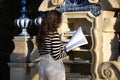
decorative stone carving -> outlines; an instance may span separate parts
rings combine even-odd
[[[13,63],[18,62],[18,63],[21,62],[27,62],[28,57],[27,59],[28,53],[28,46],[27,42],[29,37],[27,36],[15,36],[13,40],[15,45],[15,48],[10,56],[10,58],[11,62],[15,62]]]
[[[62,3],[65,1],[63,0],[51,0],[52,4],[57,6],[62,5]]]
[[[119,25],[120,19],[118,18],[112,18],[108,17],[110,18],[104,18],[103,24],[104,28],[103,26],[103,33],[102,31],[103,37],[103,50],[102,48],[103,52],[103,61],[104,61],[107,62],[105,61],[117,60],[119,55],[119,41],[118,34],[114,33],[115,32],[120,32],[119,28],[120,24]]]
[[[29,36],[15,36],[13,40],[15,45],[15,49],[13,51],[10,56],[10,61],[12,62],[8,63],[8,64],[10,68],[10,80],[26,80],[27,64],[29,58],[28,57],[28,46]]]
[[[100,78],[111,80],[119,80],[120,78],[120,63],[116,61],[110,61],[108,62],[104,62],[100,65],[99,72],[100,70],[99,75],[102,77]]]
[[[106,10],[106,9],[109,10],[120,9],[120,0],[100,0],[99,4],[103,7],[102,8]]]
[[[51,0],[43,0],[43,1],[40,5],[38,9],[38,11],[44,11],[53,10],[57,7],[51,3]]]
[[[87,0],[91,3],[98,3],[99,0]]]
[[[36,44],[35,37],[35,35],[32,40],[33,44],[33,48],[34,47],[30,55],[30,62],[37,62],[35,61],[39,62],[40,61],[40,57],[38,49]]]

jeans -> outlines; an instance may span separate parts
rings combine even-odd
[[[63,63],[61,59],[59,60],[54,60],[51,56],[50,54],[44,54],[46,55],[41,55],[40,66],[39,68],[40,80],[65,80],[65,69]]]

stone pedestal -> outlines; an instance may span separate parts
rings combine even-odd
[[[37,37],[34,36],[32,40],[33,44],[33,49],[30,55],[30,62],[32,62],[28,64],[29,69],[30,67],[30,73],[28,77],[27,75],[27,80],[39,80],[39,66],[40,56],[39,51],[37,47],[35,39]]]
[[[15,36],[13,40],[14,42],[15,48],[10,56],[11,63],[12,62],[13,62],[17,63],[15,62],[19,63],[20,61],[20,63],[23,62],[23,63],[26,62],[27,62],[28,50],[28,42],[29,36]]]
[[[33,49],[30,55],[30,62],[39,62],[40,60],[40,56],[39,51],[36,44],[35,37],[35,35],[32,40],[33,44]]]
[[[26,80],[27,71],[28,57],[29,53],[28,55],[28,44],[29,36],[15,36],[13,40],[14,42],[15,48],[11,54],[10,57],[10,61],[12,62],[8,63],[8,64],[10,68],[10,80]]]
[[[8,63],[8,64],[10,67],[10,80],[26,80],[26,70],[27,64],[25,63]]]

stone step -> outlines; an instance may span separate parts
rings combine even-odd
[[[92,80],[92,76],[88,75],[82,75],[78,73],[66,73],[66,80]]]

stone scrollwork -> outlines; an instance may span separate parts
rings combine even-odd
[[[104,79],[112,80],[116,80],[120,79],[120,63],[116,61],[109,61],[111,62],[106,62],[102,63],[102,64],[99,68],[101,78]]]
[[[51,0],[43,0],[38,9],[38,11],[44,11],[53,10],[57,7],[56,6],[52,4]]]
[[[110,77],[112,73],[111,70],[107,69],[104,70],[104,75],[109,78]]]
[[[97,3],[101,0],[87,0],[91,3]]]
[[[56,6],[63,5],[61,4],[65,1],[63,0],[51,0],[52,4]]]

